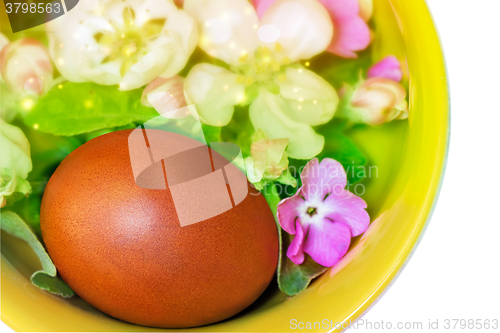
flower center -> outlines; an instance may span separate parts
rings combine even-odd
[[[273,85],[273,80],[276,75],[281,82],[286,80],[285,74],[283,73],[282,66],[290,64],[290,59],[281,54],[282,48],[280,44],[276,43],[273,51],[266,47],[259,47],[256,51],[253,58],[248,57],[248,54],[245,54],[239,58],[240,65],[233,68],[234,71],[240,74],[237,79],[237,83],[245,83],[247,87],[248,87],[255,83],[270,85]]]
[[[313,216],[317,214],[317,208],[315,207],[309,207],[307,210],[307,214],[312,217]]]
[[[100,32],[94,35],[95,40],[104,47],[104,51],[108,54],[102,62],[103,64],[118,59],[123,60],[120,71],[123,76],[130,68],[134,64],[144,55],[147,53],[147,44],[158,37],[162,30],[165,23],[165,19],[160,19],[150,20],[141,27],[135,26],[135,13],[130,7],[126,7],[123,12],[123,26],[118,26],[110,22],[113,27],[115,28],[113,32]]]

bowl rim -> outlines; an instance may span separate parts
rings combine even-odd
[[[442,188],[447,168],[451,134],[451,111],[450,88],[448,78],[448,73],[446,61],[439,32],[429,8],[426,0],[387,0],[392,6],[402,33],[405,45],[411,44],[414,37],[410,37],[405,34],[403,30],[408,31],[409,27],[404,29],[403,24],[403,20],[400,15],[415,12],[419,13],[425,17],[427,21],[430,21],[432,29],[432,34],[427,35],[429,39],[427,46],[433,49],[435,53],[439,54],[437,61],[441,63],[440,71],[445,82],[445,84],[441,91],[444,104],[441,108],[445,115],[446,125],[442,127],[445,133],[441,133],[445,142],[440,144],[442,151],[440,173],[438,180],[430,186],[430,189],[434,188],[435,192],[433,195],[432,202],[427,209],[427,216],[422,225],[421,231],[415,238],[415,243],[403,254],[405,257],[399,268],[397,268],[393,276],[389,278],[385,286],[382,286],[379,294],[371,299],[362,311],[359,311],[354,318],[355,321],[360,319],[366,315],[381,299],[389,290],[399,277],[410,261],[421,242],[426,232],[435,211]],[[340,332],[345,330],[331,330],[328,332]]]

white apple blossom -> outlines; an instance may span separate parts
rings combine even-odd
[[[50,53],[58,69],[65,78],[73,82],[82,82],[89,81],[104,85],[119,85],[119,90],[131,90],[145,85],[158,76],[168,78],[177,74],[184,66],[196,46],[198,35],[195,21],[185,11],[178,9],[172,0],[84,0],[68,13],[46,24],[50,45]]]
[[[334,27],[328,13],[324,7],[315,0],[279,0],[272,4],[260,20],[253,6],[247,0],[184,0],[184,9],[195,18],[200,29],[199,46],[210,55],[228,63],[229,69],[206,63],[198,64],[192,68],[185,81],[184,87],[188,102],[195,103],[202,121],[213,126],[225,126],[230,122],[236,105],[249,105],[250,118],[255,130],[262,130],[270,140],[285,138],[289,139],[287,152],[290,157],[302,159],[312,158],[322,150],[324,145],[324,138],[316,133],[311,126],[319,125],[328,122],[334,115],[338,102],[338,95],[332,86],[319,76],[296,63],[300,60],[308,59],[324,51],[332,39]]]

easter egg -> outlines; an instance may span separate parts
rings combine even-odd
[[[247,184],[248,194],[241,202],[230,209],[200,222],[181,226],[170,189],[149,189],[137,185],[132,169],[128,141],[131,131],[123,130],[99,136],[80,146],[62,161],[48,182],[43,197],[40,217],[43,240],[60,276],[78,295],[94,307],[111,316],[128,322],[152,327],[173,328],[193,327],[218,322],[234,315],[246,308],[262,294],[273,278],[277,266],[279,246],[277,229],[273,216],[264,197]],[[200,208],[193,201],[191,209],[195,210]]]

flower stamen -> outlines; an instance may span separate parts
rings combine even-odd
[[[317,214],[317,208],[315,207],[308,207],[307,212],[308,215],[312,217],[313,216]]]
[[[148,41],[157,38],[163,29],[166,19],[154,19],[147,22],[140,28],[134,25],[135,13],[130,7],[126,7],[123,11],[123,26],[116,26],[116,24],[112,24],[116,32],[99,32],[94,35],[96,42],[102,45],[107,54],[102,63],[110,62],[118,59],[122,59],[122,65],[120,71],[122,75],[128,71],[132,65],[138,61],[140,57],[147,53],[146,45]]]
[[[246,52],[239,57],[238,61],[241,65],[234,67],[234,71],[240,74],[237,79],[238,84],[245,83],[247,87],[256,82],[259,83],[267,83],[272,82],[273,78],[277,78],[282,82],[286,80],[285,76],[282,72],[282,66],[287,65],[291,63],[290,59],[279,54],[282,50],[282,46],[277,42],[274,47],[275,48],[259,47],[255,52],[254,57],[250,58]]]

